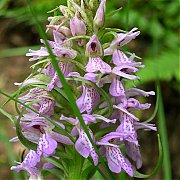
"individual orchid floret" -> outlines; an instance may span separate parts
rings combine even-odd
[[[127,97],[138,96],[150,97],[148,96],[150,95],[155,95],[155,92],[154,91],[150,91],[148,92],[135,88],[130,88],[125,91]]]
[[[67,137],[66,136],[53,131],[53,130],[55,127],[52,123],[48,122],[44,117],[37,117],[35,113],[27,113],[29,114],[24,114],[22,118],[21,117],[21,122],[20,124],[22,128],[22,133],[26,135],[24,136],[31,141],[31,140],[33,136],[33,142],[37,143],[39,140],[40,136],[42,136],[42,134],[46,133],[46,134],[57,142],[62,144],[66,144],[71,145],[73,144],[71,140]],[[53,119],[51,119],[55,122],[62,128],[65,129],[64,125],[62,123],[58,122]]]
[[[139,146],[131,142],[126,141],[125,144],[125,148],[127,156],[133,160],[135,163],[136,161],[136,165],[137,169],[140,169],[142,166],[142,159],[141,154],[139,148]]]
[[[86,26],[83,21],[79,19],[78,14],[77,12],[74,17],[70,20],[70,29],[73,36],[82,36],[86,35]],[[78,43],[81,47],[82,46],[84,45],[84,41],[82,39],[78,39]]]
[[[29,53],[26,53],[26,56],[29,56],[27,57],[31,56],[33,57],[28,60],[31,61],[32,61],[41,59],[45,57],[49,56],[49,54],[46,48],[45,47],[41,47],[40,50],[33,50],[29,49]]]
[[[124,64],[136,67],[144,67],[141,62],[135,62],[134,59],[134,55],[130,56],[129,58],[121,51],[117,49],[118,50],[115,50],[112,56],[112,60],[115,65],[117,66],[126,65]]]
[[[45,90],[38,87],[31,89],[27,94],[19,98],[19,100],[25,103],[32,102],[35,100],[40,100],[37,102],[32,104],[31,106],[35,109],[41,114],[48,116],[48,117],[52,115],[53,113],[54,115],[54,108],[56,104],[54,100],[49,96]]]
[[[138,69],[132,66],[128,65],[124,65],[115,67],[112,69],[112,73],[118,76],[128,79],[132,80],[139,79],[140,79],[138,76],[129,74],[130,73],[134,73],[138,71]]]
[[[41,179],[41,175],[39,170],[38,169],[37,165],[39,161],[39,159],[35,151],[31,150],[30,150],[28,154],[26,156],[23,162],[21,163],[16,162],[20,165],[16,166],[12,166],[11,169],[11,170],[15,170],[17,172],[22,171],[20,170],[24,170],[27,171],[30,175],[30,179],[35,179],[39,180]]]
[[[46,27],[51,29],[51,31],[52,29],[54,33],[53,34],[54,36],[55,32],[57,32],[63,35],[62,38],[64,35],[64,39],[67,38],[71,36],[71,32],[69,28],[65,26],[58,27],[60,26],[58,25],[47,25]],[[63,41],[63,38],[62,39]]]
[[[87,65],[86,66],[86,71],[90,73],[93,72],[99,71],[103,74],[112,72],[111,71],[111,66],[109,65],[105,62],[99,57],[90,57]]]
[[[84,131],[85,130],[80,129],[78,130],[79,132],[79,137],[75,144],[75,147],[77,151],[78,152],[85,158],[87,158],[90,154],[92,158],[95,166],[97,166],[98,162],[98,156],[95,151],[94,148],[91,143],[89,139]],[[89,128],[89,132],[90,134],[92,139],[94,139],[92,131]]]
[[[55,84],[58,88],[62,88],[62,85],[59,79],[57,72],[55,71],[53,66],[51,62],[45,71],[45,75],[46,75],[52,78],[51,82],[49,83],[47,87],[48,91],[50,91],[54,88]],[[62,61],[59,60],[58,63],[59,67],[61,70],[65,78],[66,77],[67,77],[70,72],[72,71],[73,67],[73,65],[71,63]]]
[[[133,177],[134,174],[133,171],[132,167],[128,159],[123,155],[118,147],[107,146],[106,149],[106,156],[108,163],[108,165],[111,171],[116,173],[120,173],[121,171],[121,167],[129,176]]]
[[[81,113],[85,111],[89,114],[91,114],[91,113],[93,109],[93,108],[97,106],[100,100],[100,96],[96,89],[92,87],[85,85],[83,85],[82,95],[81,96],[76,102],[78,106]]]
[[[134,125],[134,119],[130,116],[123,112],[122,112],[119,119],[120,119],[120,124],[116,130],[116,132],[117,132],[127,135],[126,139],[125,140],[129,142],[131,142],[137,145],[138,145],[137,136],[137,135]]]
[[[136,122],[135,120],[134,125],[136,130],[142,129],[146,130],[150,130],[157,131],[157,126],[156,128],[155,124],[152,124],[144,122]]]
[[[133,98],[129,98],[127,101],[127,107],[131,109],[132,110],[133,109],[142,110],[149,109],[151,105],[152,104],[147,103],[143,104],[139,104],[141,103],[137,100]]]
[[[88,43],[86,45],[86,53],[85,51],[86,56],[91,57],[95,57],[102,56],[103,54],[103,52],[101,44],[97,36],[95,35],[93,35],[90,39]]]
[[[141,168],[142,164],[142,158],[140,153],[139,146],[137,144],[127,141],[125,141],[125,145],[126,153],[135,163],[136,161],[136,165],[137,169]],[[152,130],[156,131],[157,129],[154,124],[150,124],[141,122],[132,121],[132,123],[126,126],[130,128],[128,129],[132,129],[132,126],[134,126],[133,129],[133,132],[135,128],[135,131],[140,130],[138,129]],[[119,128],[119,129],[116,130],[118,131],[123,130],[121,129],[123,128]],[[126,123],[128,122],[126,119]],[[137,136],[137,134],[134,135]]]
[[[104,54],[107,55],[112,55],[116,49],[117,49],[122,46],[128,43],[132,40],[136,38],[140,33],[141,32],[136,30],[138,30],[137,28],[133,28],[132,30],[126,33],[117,33],[117,37],[111,42],[110,47],[108,47],[108,48],[104,50]]]
[[[97,32],[99,28],[103,26],[104,25],[105,17],[106,4],[106,0],[101,0],[101,2],[97,10],[96,14],[94,18],[94,31]]]
[[[106,157],[108,164],[110,170],[115,173],[120,173],[122,168],[124,170],[128,175],[132,177],[134,175],[131,163],[129,161],[121,152],[118,145],[116,145],[116,140],[121,141],[122,141],[125,136],[126,135],[117,132],[113,132],[104,136],[100,141],[95,144],[100,145],[102,145],[104,149],[105,147]]]

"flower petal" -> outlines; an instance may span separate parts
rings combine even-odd
[[[90,73],[97,71],[99,71],[104,74],[105,73],[110,73],[111,71],[111,67],[99,57],[95,57],[95,58],[90,57],[89,60],[88,64],[86,66],[86,71]]]
[[[56,146],[57,148],[57,142],[53,139],[49,133],[45,133],[40,139],[38,145],[37,151],[38,157],[41,157],[42,154],[43,157],[47,157],[53,155],[55,152]]]
[[[142,164],[142,158],[140,153],[139,148],[136,144],[129,142],[126,141],[125,144],[126,153],[132,160],[136,162],[136,165],[137,169],[141,168]]]
[[[116,173],[120,173],[121,171],[121,166],[118,160],[118,158],[119,148],[113,147],[106,147],[106,156],[108,163],[109,168],[112,172]]]
[[[125,96],[125,91],[123,86],[120,80],[116,77],[115,76],[112,80],[112,82],[109,89],[109,92],[111,95],[116,97],[117,95],[117,97],[121,96]]]
[[[92,87],[86,87],[84,84],[83,87],[83,92],[81,96],[76,102],[79,108],[81,113],[85,111],[88,113],[86,114],[90,114],[91,113],[93,108],[98,104],[100,100],[100,96],[96,89]]]

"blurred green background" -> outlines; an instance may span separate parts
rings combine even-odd
[[[178,134],[180,131],[179,121],[180,117],[179,109],[180,105],[179,93],[180,89],[179,85],[180,77],[179,62],[180,64],[179,53],[179,26],[180,22],[179,11],[180,5],[178,0],[107,0],[107,12],[123,7],[117,14],[107,19],[106,27],[116,27],[122,29],[129,30],[134,27],[138,27],[141,32],[140,36],[129,44],[128,48],[131,52],[135,52],[138,56],[142,57],[142,60],[146,67],[137,73],[142,80],[134,83],[147,91],[151,90],[155,90],[155,82],[160,81],[164,112],[165,118],[163,118],[167,129],[168,144],[165,138],[167,146],[169,144],[170,160],[169,167],[162,167],[171,169],[172,175],[172,179],[180,179],[180,171],[178,171],[180,160],[180,155],[178,151],[178,147],[180,143],[178,139]],[[13,83],[22,81],[27,77],[31,70],[30,68],[31,64],[25,54],[29,48],[38,48],[35,46],[40,45],[39,37],[30,13],[27,7],[25,0],[1,0],[0,5],[0,89],[11,94],[16,88]],[[13,160],[19,160],[24,150],[20,143],[9,143],[8,139],[12,138],[15,134],[12,123],[0,114],[0,179],[18,179],[21,177],[15,177],[10,170],[10,166],[14,164]],[[139,133],[140,138],[141,150],[143,158],[143,165],[141,172],[149,173],[155,165],[158,157],[157,137],[155,133]],[[46,13],[61,4],[66,4],[66,0],[33,0],[32,5],[45,28],[47,22],[47,17],[53,15]],[[153,111],[156,101],[154,96],[148,99],[152,104],[152,107],[149,111],[142,114],[142,118],[147,119]],[[10,113],[16,115],[13,102],[10,102],[4,109]],[[154,179],[166,179],[161,169]],[[158,122],[158,115],[153,121],[160,128],[165,126]],[[0,95],[0,106],[5,99]],[[163,116],[161,112],[161,117]]]

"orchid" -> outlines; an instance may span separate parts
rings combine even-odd
[[[122,46],[124,46],[137,37],[140,33],[136,27],[128,32],[120,33],[114,31],[110,29],[110,35],[114,34],[114,39],[109,38],[108,43],[103,44],[104,38],[108,34],[107,30],[104,26],[105,22],[106,0],[96,1],[91,1],[67,0],[67,6],[61,6],[52,11],[61,11],[63,16],[48,17],[49,23],[46,30],[52,32],[52,40],[41,40],[42,46],[39,50],[29,50],[26,56],[30,57],[29,61],[34,61],[33,72],[31,76],[21,83],[16,83],[19,87],[17,100],[21,105],[19,109],[20,113],[16,118],[17,122],[16,126],[17,136],[10,141],[13,142],[25,140],[27,142],[35,144],[34,148],[29,148],[29,152],[23,162],[17,166],[10,169],[18,171],[25,170],[30,174],[30,179],[40,179],[44,168],[55,169],[62,173],[65,179],[75,178],[76,179],[87,178],[96,171],[94,168],[96,165],[101,173],[103,168],[112,176],[123,171],[131,177],[135,176],[135,171],[142,166],[142,157],[140,151],[140,145],[137,131],[141,129],[157,131],[156,125],[140,121],[141,117],[133,112],[149,109],[152,104],[146,103],[142,103],[136,96],[148,97],[155,94],[154,90],[147,92],[134,87],[127,89],[126,82],[141,79],[136,74],[140,69],[144,67],[142,63],[137,61],[134,52],[130,57],[123,51]],[[73,165],[77,165],[77,170]],[[104,166],[102,169],[100,165]]]

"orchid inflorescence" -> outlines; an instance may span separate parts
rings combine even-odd
[[[110,28],[104,28],[105,16],[106,0],[101,0],[100,4],[97,0],[82,1],[84,0],[68,0],[67,7],[61,5],[59,8],[63,16],[48,17],[51,24],[47,25],[47,30],[52,32],[53,36],[53,40],[49,40],[48,43],[58,63],[59,67],[71,89],[76,100],[77,105],[93,141],[106,161],[111,172],[116,173],[120,173],[123,169],[129,176],[134,177],[134,170],[141,168],[142,162],[137,135],[139,129],[156,130],[154,124],[142,122],[134,115],[134,110],[144,110],[150,108],[150,103],[141,104],[135,97],[140,96],[146,97],[156,94],[152,91],[148,92],[135,88],[125,89],[124,86],[128,80],[132,81],[140,78],[133,73],[144,67],[141,62],[136,62],[134,53],[129,57],[121,49],[125,45],[137,37],[140,33],[136,27],[128,32],[122,31],[117,32]],[[37,149],[30,149],[22,163],[17,162],[18,166],[13,166],[11,169],[16,171],[25,170],[30,174],[30,178],[37,179],[41,177],[41,171],[47,169],[59,169],[60,173],[64,172],[64,177],[69,178],[70,169],[58,167],[54,164],[46,161],[46,158],[52,158],[58,161],[63,167],[66,163],[60,155],[66,153],[73,158],[73,154],[77,152],[83,157],[81,164],[90,163],[86,158],[92,158],[94,166],[101,164],[98,153],[89,139],[78,118],[74,114],[58,75],[51,61],[50,55],[46,45],[37,50],[30,50],[26,55],[31,57],[30,60],[36,62],[32,67],[34,73],[22,83],[17,84],[20,88],[19,96],[18,100],[31,108],[31,109],[21,106],[20,108],[24,113],[19,117],[21,130],[22,135],[29,141],[37,145]],[[57,124],[63,130],[62,133],[56,129]],[[19,136],[11,139],[12,143],[18,140]],[[108,42],[104,42],[107,35],[111,37]],[[70,135],[67,137],[64,131]],[[44,40],[40,41],[45,44]]]

